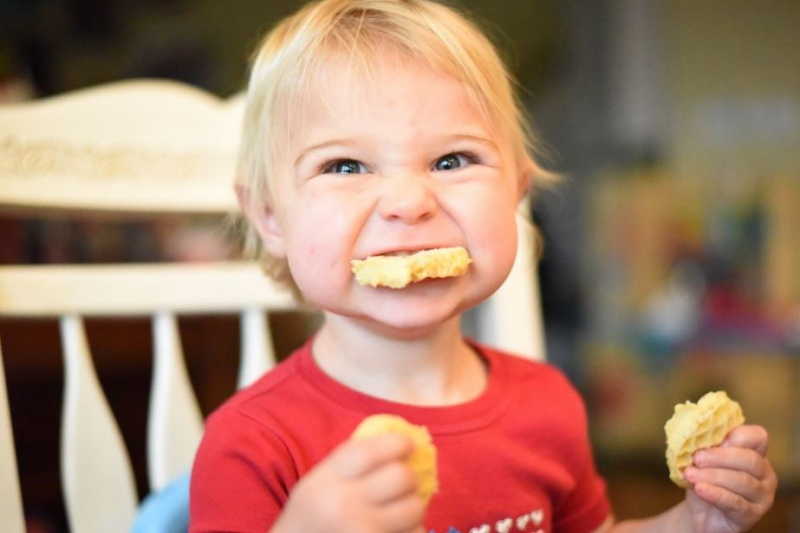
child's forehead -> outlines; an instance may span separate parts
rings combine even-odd
[[[327,107],[336,99],[340,105],[343,100],[353,107],[359,107],[368,102],[382,102],[392,93],[396,95],[394,82],[409,76],[418,77],[420,83],[410,92],[403,93],[405,97],[423,97],[430,81],[445,86],[456,95],[467,95],[476,109],[484,113],[485,107],[471,86],[448,69],[407,53],[386,47],[369,55],[340,52],[326,54],[305,70],[287,103],[290,116],[308,109],[308,105]]]
[[[315,83],[311,86],[312,94],[318,94],[328,88],[341,88],[350,92],[354,98],[386,88],[386,81],[398,78],[412,72],[434,73],[456,86],[462,85],[459,80],[433,67],[428,63],[418,59],[404,57],[396,54],[388,53],[380,58],[366,57],[350,57],[339,55],[328,58],[320,63],[316,73],[312,78]]]
[[[276,113],[273,117],[273,129],[283,134],[272,137],[273,146],[281,154],[305,137],[304,132],[321,124],[334,125],[342,131],[359,129],[367,122],[373,125],[389,121],[394,124],[417,121],[428,124],[433,120],[440,125],[450,124],[453,128],[460,128],[469,122],[496,139],[510,141],[508,128],[479,86],[470,82],[462,72],[452,65],[432,61],[391,44],[366,51],[354,52],[338,49],[318,51],[305,65],[297,66],[290,76]],[[443,102],[430,97],[434,94],[448,93],[446,101],[459,101],[459,106],[437,107],[433,102]],[[408,112],[381,119],[388,105],[403,102],[398,107]]]
[[[303,81],[306,89],[310,89],[313,95],[317,89],[335,85],[350,85],[355,89],[359,87],[373,87],[376,81],[389,77],[400,75],[404,72],[425,70],[433,72],[438,71],[444,73],[444,69],[440,68],[421,58],[412,56],[408,53],[387,46],[366,52],[350,52],[334,50],[323,53],[306,69]]]

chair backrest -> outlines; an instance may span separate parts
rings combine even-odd
[[[61,435],[61,468],[65,503],[72,532],[129,531],[140,501],[126,447],[96,374],[83,325],[84,316],[152,316],[153,342],[153,373],[148,421],[148,475],[150,488],[155,491],[189,469],[202,432],[202,416],[187,373],[178,336],[177,314],[240,313],[242,334],[241,384],[250,382],[274,363],[274,352],[263,312],[294,308],[290,295],[272,286],[253,263],[220,261],[212,263],[183,263],[1,266],[0,271],[0,317],[56,317],[60,324],[65,372]],[[242,105],[240,100],[223,101],[193,88],[169,82],[139,81],[120,83],[35,102],[0,107],[0,207],[40,213],[51,211],[110,213],[139,216],[166,214],[218,214],[221,218],[235,209],[232,181]],[[0,531],[24,531],[5,382],[0,373]]]
[[[0,266],[0,317],[51,317],[59,320],[65,370],[61,430],[61,465],[64,499],[71,531],[79,533],[129,531],[140,503],[129,456],[117,423],[99,381],[84,331],[84,316],[151,316],[153,336],[153,371],[147,430],[147,466],[150,490],[158,490],[189,469],[202,432],[202,416],[184,363],[176,316],[201,313],[238,313],[241,317],[240,386],[250,382],[274,364],[274,348],[264,314],[296,308],[290,296],[266,279],[255,264],[235,261],[180,263]],[[37,101],[0,107],[0,209],[35,212],[62,211],[133,215],[177,213],[226,215],[236,208],[232,184],[243,99],[220,100],[200,90],[174,82],[141,80],[122,82]],[[520,227],[522,245],[513,271],[503,288],[475,313],[476,336],[481,340],[532,357],[545,355],[531,242],[524,223]],[[25,530],[3,365],[3,353],[0,349],[0,531],[13,533]]]

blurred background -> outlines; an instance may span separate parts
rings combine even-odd
[[[800,100],[800,3],[796,0],[733,1],[645,0],[464,0],[459,4],[475,15],[498,44],[521,85],[524,100],[542,142],[544,165],[566,176],[559,188],[538,195],[531,213],[546,237],[540,276],[549,360],[565,370],[580,388],[589,406],[596,454],[619,518],[643,516],[663,510],[684,497],[666,478],[663,425],[676,403],[696,399],[706,390],[725,389],[742,404],[749,421],[766,426],[771,435],[770,457],[782,480],[776,507],[755,531],[800,532]],[[0,0],[0,104],[45,97],[127,78],[155,77],[182,80],[226,99],[243,89],[249,54],[265,30],[301,5],[297,0]],[[0,262],[146,261],[169,258],[226,257],[237,252],[217,220],[115,221],[111,224],[0,215]],[[24,492],[38,495],[26,501],[32,531],[64,531],[56,455],[60,393],[62,373],[56,324],[0,323],[5,352],[25,355],[6,358],[11,406],[14,419]],[[149,392],[149,324],[132,331],[107,323],[89,326],[100,371],[114,409],[127,414],[126,440],[132,449],[142,449],[146,412],[133,398]],[[234,391],[237,355],[223,341],[239,334],[234,321],[193,318],[181,323],[193,380],[206,414]],[[303,320],[278,317],[274,326],[280,353],[291,351],[309,331]]]

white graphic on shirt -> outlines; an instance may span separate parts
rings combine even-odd
[[[503,520],[497,521],[495,525],[495,529],[497,533],[509,533],[512,527],[514,522],[512,518],[507,518]]]
[[[544,529],[538,527],[544,522],[544,510],[540,508],[519,516],[515,519],[510,517],[499,520],[494,524],[494,533],[509,533],[515,532],[530,533],[547,533]],[[469,529],[468,533],[493,533],[492,525],[488,524],[485,524]],[[459,529],[451,526],[445,533],[462,533]],[[529,525],[537,529],[535,531],[527,529]],[[428,533],[437,533],[433,529]]]

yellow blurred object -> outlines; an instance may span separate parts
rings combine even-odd
[[[675,406],[674,414],[665,425],[667,444],[666,456],[672,481],[682,488],[687,488],[688,484],[683,475],[683,470],[692,463],[692,456],[697,450],[718,445],[732,429],[744,423],[744,418],[740,404],[730,399],[724,390],[705,394],[696,404],[689,401]]]
[[[413,425],[400,416],[385,414],[380,414],[367,417],[361,422],[352,435],[352,439],[361,439],[385,433],[397,433],[409,436],[413,441],[415,449],[409,460],[409,465],[419,478],[418,494],[426,505],[432,496],[438,489],[438,484],[436,458],[436,449],[432,442],[430,434],[425,426]]]
[[[351,265],[357,282],[362,285],[369,285],[373,287],[381,286],[396,289],[403,288],[412,283],[431,278],[442,278],[459,276],[465,273],[469,265],[472,261],[466,249],[462,247],[451,247],[418,251],[410,255],[396,255],[372,256],[362,260],[352,260]]]

